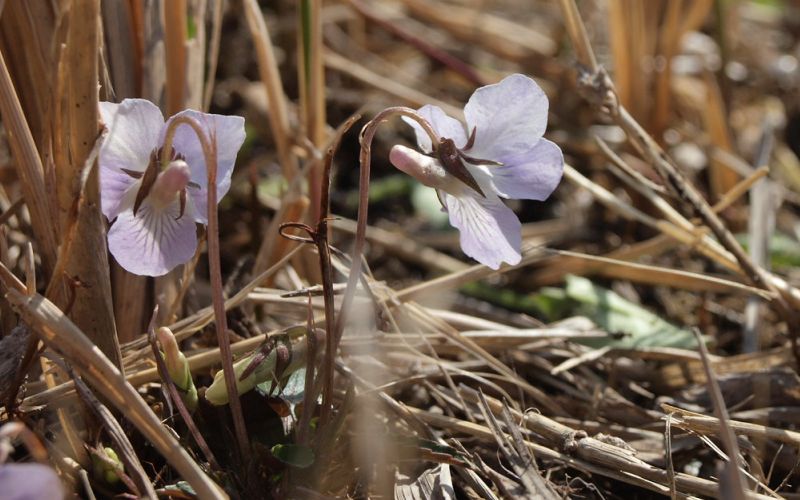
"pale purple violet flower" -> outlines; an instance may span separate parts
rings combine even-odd
[[[0,465],[0,491],[4,500],[20,500],[43,499],[61,500],[65,498],[65,492],[58,475],[53,468],[47,465],[36,463],[9,463]]]
[[[100,114],[109,132],[99,152],[101,210],[112,224],[108,234],[109,250],[120,265],[131,273],[152,276],[161,276],[192,257],[197,247],[196,223],[207,224],[207,170],[200,141],[190,125],[182,124],[176,128],[169,165],[162,170],[160,166],[161,151],[169,123],[180,116],[186,116],[197,122],[210,140],[216,140],[218,169],[217,176],[217,200],[221,199],[230,188],[232,171],[239,150],[245,138],[243,117],[209,114],[187,109],[165,121],[158,107],[145,99],[125,99],[120,103],[100,102]]]
[[[452,225],[460,230],[460,244],[465,254],[493,269],[498,269],[501,263],[518,264],[521,259],[521,225],[516,215],[499,198],[544,200],[555,190],[562,176],[563,156],[559,147],[543,137],[548,118],[548,99],[536,82],[525,75],[514,74],[495,84],[476,89],[463,110],[467,128],[437,106],[425,105],[417,113],[427,120],[442,140],[438,150],[434,152],[430,137],[415,120],[403,117],[415,130],[418,146],[426,155],[401,145],[394,146],[390,154],[390,160],[394,166],[428,186],[435,188]],[[445,160],[449,156],[448,165],[442,164],[443,153]]]

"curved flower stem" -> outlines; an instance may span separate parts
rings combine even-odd
[[[314,402],[321,388],[323,395],[319,429],[324,427],[330,419],[333,401],[333,382],[336,352],[344,329],[346,313],[352,303],[361,271],[361,255],[365,242],[369,188],[371,143],[379,125],[391,117],[397,115],[408,117],[420,124],[430,138],[434,147],[438,146],[440,139],[429,123],[413,109],[405,107],[393,107],[386,109],[377,115],[362,128],[360,140],[361,145],[358,219],[353,260],[339,316],[335,318],[332,269],[330,259],[330,249],[327,241],[329,214],[329,194],[331,173],[334,156],[343,135],[360,116],[353,116],[342,125],[327,151],[323,171],[319,211],[319,217],[316,229],[301,223],[283,223],[280,228],[280,234],[286,238],[305,243],[316,244],[319,253],[325,309],[326,333],[326,347],[321,378],[313,385],[312,396],[308,399]],[[284,231],[291,228],[305,231],[307,237],[289,234]],[[300,429],[304,436],[304,425],[301,421]],[[311,382],[307,379],[307,385]]]
[[[332,338],[333,344],[329,349],[331,353],[335,353],[344,330],[346,324],[348,311],[352,304],[361,272],[362,262],[361,256],[363,252],[366,236],[371,158],[371,144],[379,125],[394,116],[405,116],[417,122],[430,137],[433,147],[438,146],[440,140],[430,123],[414,110],[406,107],[389,107],[378,114],[362,128],[360,139],[361,148],[360,157],[359,202],[355,241],[350,272],[336,324],[334,337]],[[329,368],[328,378],[332,381],[333,371],[332,364]]]
[[[186,116],[177,116],[170,123],[165,135],[164,146],[162,150],[162,166],[167,164],[177,128],[183,124],[190,126],[198,138],[203,150],[207,171],[208,195],[207,199],[208,215],[207,238],[209,266],[213,305],[218,342],[220,350],[225,381],[237,440],[242,458],[246,459],[249,455],[249,447],[246,426],[237,389],[226,319],[221,272],[217,204],[217,152],[215,130],[211,129],[211,137],[207,137],[202,127],[197,121]]]
[[[331,172],[334,157],[344,135],[361,116],[357,114],[350,117],[338,130],[325,155],[320,195],[319,218],[315,229],[300,222],[282,223],[278,232],[285,238],[303,243],[314,244],[318,250],[324,301],[326,329],[326,347],[322,377],[322,389],[323,397],[320,423],[320,427],[324,426],[329,420],[333,394],[333,375],[336,350],[334,295],[330,247],[328,243],[328,223],[330,219],[329,195]],[[314,383],[314,363],[307,364],[306,385],[311,388],[307,400],[316,402],[320,389],[320,383]],[[310,411],[304,411],[299,427],[299,435],[305,439],[310,415]],[[298,229],[303,231],[309,236],[305,237],[286,233],[286,229]],[[314,334],[310,327],[309,340]],[[309,352],[314,348],[309,345]]]

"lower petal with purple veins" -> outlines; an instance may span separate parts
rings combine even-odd
[[[503,261],[515,266],[521,259],[521,225],[515,214],[495,195],[488,193],[486,199],[465,191],[465,195],[457,197],[447,193],[440,193],[448,213],[451,224],[460,231],[460,244],[465,254],[492,269],[498,269]]]
[[[193,256],[197,246],[196,227],[191,211],[187,206],[187,213],[180,216],[180,205],[176,197],[173,203],[160,209],[157,208],[146,199],[134,217],[131,210],[120,213],[108,234],[109,250],[120,265],[128,271],[134,274],[150,276],[162,276],[178,265],[185,263]]]

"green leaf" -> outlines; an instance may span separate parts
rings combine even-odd
[[[296,420],[297,418],[295,411],[296,406],[303,402],[305,385],[306,368],[303,367],[291,373],[284,383],[280,391],[273,391],[273,396],[277,394],[278,397],[286,403],[293,418]],[[273,383],[271,380],[256,385],[256,389],[261,395],[268,396]]]
[[[535,314],[539,312],[539,304],[534,296],[527,294],[521,294],[508,288],[497,287],[481,282],[473,282],[465,285],[461,288],[461,292],[465,294],[511,310],[522,312],[529,314]]]
[[[269,384],[261,389],[268,394],[272,381],[278,376],[277,382],[282,386],[292,373],[305,366],[306,358],[304,346],[299,346],[300,352],[296,352],[299,344],[293,344],[293,340],[299,338],[306,330],[305,326],[295,326],[284,329],[284,334],[264,343],[252,353],[237,361],[233,365],[237,389],[240,395],[245,393],[264,383]],[[228,404],[229,399],[223,371],[219,370],[215,375],[212,384],[206,389],[205,398],[211,404],[217,406]],[[280,371],[276,350],[272,341],[279,342],[290,349],[290,363]],[[254,368],[250,370],[250,365],[257,357],[262,358]],[[276,374],[276,368],[281,372]],[[247,371],[247,376],[242,377]],[[262,357],[265,352],[266,356]]]
[[[306,367],[302,367],[292,373],[288,378],[283,386],[280,397],[289,404],[293,406],[302,402],[304,397],[306,371]]]
[[[774,268],[781,268],[800,267],[800,242],[783,233],[775,233],[770,240],[769,246],[770,256],[770,265]],[[747,234],[738,234],[737,239],[743,246],[747,250],[749,250],[749,238]]]
[[[412,178],[404,174],[396,174],[376,179],[370,183],[369,200],[370,203],[379,203],[391,199],[407,195],[415,183]],[[359,202],[359,191],[352,191],[347,194],[345,201],[347,207],[353,210],[357,209]]]
[[[187,18],[187,40],[194,40],[197,36],[197,26],[194,17],[190,14]]]
[[[505,308],[537,316],[542,316],[549,321],[556,321],[574,316],[585,316],[612,335],[604,338],[575,340],[579,342],[594,347],[634,348],[639,347],[679,347],[695,349],[696,344],[692,331],[677,327],[645,309],[624,299],[610,290],[594,284],[586,278],[568,275],[566,288],[545,287],[537,294],[521,294],[509,289],[497,288],[480,282],[470,283],[462,287],[461,291],[470,296],[482,299]]]
[[[271,448],[272,455],[282,462],[295,467],[302,468],[306,468],[312,465],[315,459],[313,451],[310,447],[293,444],[277,444]]]
[[[540,290],[540,293],[533,296],[531,300],[534,306],[540,313],[544,315],[547,320],[552,321],[560,320],[568,316],[568,312],[573,305],[566,293],[564,289],[552,287],[545,287]]]
[[[581,343],[595,347],[631,348],[644,347],[676,347],[693,349],[697,347],[693,333],[689,330],[677,327],[642,307],[626,300],[612,291],[595,284],[588,279],[571,275],[567,277],[566,295],[574,304],[571,313],[585,316],[613,335],[608,338],[596,339],[582,339]]]

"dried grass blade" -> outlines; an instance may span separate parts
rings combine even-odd
[[[501,413],[506,430],[510,433],[510,437],[506,436],[494,414],[490,408],[483,393],[479,391],[479,407],[486,423],[488,424],[503,455],[511,465],[515,474],[527,493],[526,498],[541,500],[550,500],[559,498],[541,475],[529,450],[525,445],[524,440],[516,424],[511,419],[507,406],[503,405]]]
[[[729,152],[733,150],[731,135],[728,124],[728,115],[721,90],[714,74],[707,72],[704,79],[706,90],[706,98],[703,102],[702,110],[704,123],[713,145],[722,150]],[[712,195],[716,198],[721,196],[732,188],[738,180],[736,174],[720,162],[712,158],[709,168],[710,183]]]
[[[535,387],[512,369],[473,340],[460,334],[459,332],[442,321],[428,316],[432,324],[436,325],[437,329],[457,345],[461,346],[478,358],[483,360],[496,371],[509,379],[544,409],[554,415],[563,416],[567,415],[563,407],[552,398],[539,388]],[[418,315],[427,316],[426,312],[419,306],[415,304],[409,306],[413,312]]]
[[[765,268],[769,268],[770,244],[775,228],[776,210],[780,202],[776,204],[775,188],[770,180],[763,179],[753,186],[750,197],[750,216],[748,220],[749,252],[755,264]],[[760,346],[759,325],[762,308],[761,302],[754,298],[750,298],[745,309],[745,323],[743,333],[742,352],[753,352],[758,351]],[[768,122],[764,127],[755,163],[757,167],[768,164],[773,149],[774,139],[772,128]],[[764,166],[755,171],[763,171]]]
[[[743,465],[736,436],[730,425],[727,407],[714,373],[703,338],[699,331],[694,330],[706,375],[709,392],[714,405],[714,410],[719,424],[718,433],[729,459],[725,466],[724,480],[720,484],[720,493],[726,498],[732,498],[736,500],[745,500],[747,493],[746,482],[742,473]]]
[[[367,20],[383,29],[419,50],[432,59],[437,61],[456,73],[475,86],[484,86],[489,84],[477,70],[470,65],[407,30],[390,20],[384,18],[379,12],[360,0],[346,0],[346,3]]]
[[[131,3],[119,0],[102,2],[102,16],[105,35],[104,40],[105,56],[113,85],[113,95],[109,95],[109,100],[117,101],[122,99],[136,96],[140,94],[141,69],[137,63],[137,49],[135,36]]]
[[[82,380],[71,372],[77,391],[86,404],[95,414],[105,427],[120,454],[122,459],[127,467],[127,473],[132,475],[132,478],[139,490],[138,495],[145,495],[152,500],[157,498],[155,491],[127,435],[117,420],[107,407],[100,402]]]
[[[114,313],[116,320],[118,337],[121,345],[135,340],[144,330],[146,299],[148,290],[146,277],[131,274],[112,260],[112,280],[114,304]]]
[[[420,107],[426,104],[434,105],[443,109],[450,117],[463,117],[463,110],[448,103],[432,97],[402,84],[393,79],[378,74],[352,60],[351,60],[328,49],[324,55],[325,64],[330,68],[348,75],[388,94],[400,98],[413,107]]]
[[[735,431],[754,439],[773,440],[800,448],[800,432],[757,424],[733,420],[728,420],[729,426]],[[663,411],[673,413],[673,424],[684,429],[703,433],[710,432],[717,432],[721,426],[718,418],[694,412],[665,403],[661,405]]]
[[[604,276],[640,282],[698,291],[706,291],[718,293],[743,293],[760,297],[769,301],[773,296],[770,292],[733,281],[713,276],[633,262],[563,250],[552,250],[559,255],[597,263],[590,272]]]
[[[456,288],[466,283],[505,273],[512,270],[516,270],[528,265],[538,262],[546,258],[546,253],[540,249],[534,249],[523,252],[522,259],[516,266],[504,266],[499,270],[493,270],[481,264],[477,264],[419,284],[413,285],[401,290],[396,293],[396,298],[402,301],[413,300],[423,295],[438,292],[444,289],[449,289]]]
[[[161,108],[165,110],[164,91],[167,79],[165,48],[165,24],[163,4],[173,2],[164,2],[160,0],[144,0],[143,4],[135,3],[142,8],[142,83],[142,97],[152,101]]]
[[[322,0],[300,0],[298,8],[299,19],[298,42],[300,62],[298,62],[301,121],[306,136],[318,151],[323,148],[326,138],[325,77],[322,37]],[[313,226],[320,216],[319,205],[322,196],[323,166],[317,163],[312,166],[308,174],[310,206],[307,222]],[[312,270],[311,275],[317,277],[317,272]],[[307,265],[306,272],[314,268]]]
[[[713,239],[696,229],[693,233],[664,220],[658,220],[644,213],[630,205],[620,200],[609,191],[593,182],[566,163],[564,169],[564,178],[589,191],[604,205],[626,218],[637,221],[661,231],[665,234],[695,249],[724,267],[735,272],[741,272],[739,264],[732,254]],[[767,280],[795,304],[800,304],[800,290],[792,286],[783,279],[771,273],[767,273]],[[695,227],[687,220],[681,216],[679,218],[688,223],[690,228]]]
[[[438,25],[458,39],[481,46],[481,48],[504,58],[512,60],[524,60],[533,56],[543,56],[548,57],[554,55],[558,49],[557,42],[545,34],[504,18],[492,14],[483,9],[477,9],[458,5],[452,2],[444,3],[430,2],[426,0],[402,0],[403,4],[415,15],[432,24]]]
[[[69,127],[68,151],[61,153],[68,163],[57,166],[56,173],[59,215],[63,245],[59,261],[63,260],[63,275],[52,275],[51,283],[63,283],[64,277],[78,277],[79,283],[67,283],[63,286],[48,286],[51,298],[62,307],[72,304],[68,311],[73,320],[119,369],[122,365],[113,312],[104,215],[100,211],[99,171],[95,164],[100,141],[97,76],[100,35],[100,0],[75,0],[72,5],[64,57],[67,69],[65,95],[60,97],[63,104],[59,109],[67,113],[65,122]]]
[[[638,461],[614,460],[607,460],[603,453],[590,453],[586,451],[578,450],[577,456],[557,451],[548,446],[544,446],[525,440],[525,444],[535,455],[545,459],[554,460],[579,470],[612,478],[669,496],[669,488],[661,483],[666,480],[666,471],[647,465],[641,465]],[[411,407],[406,407],[406,411],[426,423],[453,432],[459,432],[493,442],[495,436],[488,427]],[[718,491],[717,483],[679,472],[676,476],[676,485],[679,492],[697,495],[716,496]],[[765,500],[773,497],[753,493],[750,498]]]
[[[32,135],[6,65],[4,56],[0,51],[0,114],[2,115],[4,127],[10,132],[9,141],[13,156],[16,160],[17,171],[21,181],[22,192],[31,216],[31,222],[46,274],[50,275],[54,267],[58,245],[56,232],[57,228],[52,222],[50,201],[44,181],[44,169]]]
[[[291,153],[292,142],[288,108],[287,104],[288,100],[283,89],[280,77],[280,72],[267,26],[262,13],[256,0],[243,0],[243,7],[248,27],[254,42],[259,73],[261,80],[266,92],[269,110],[268,117],[284,178],[290,182],[297,173],[298,169],[297,159]]]
[[[167,86],[166,100],[168,115],[173,115],[185,108],[186,69],[186,42],[188,34],[187,0],[170,0],[163,2],[163,10],[165,33],[166,86]]]
[[[212,102],[215,80],[216,82],[216,71],[219,59],[220,42],[222,29],[223,5],[224,0],[210,0],[213,5],[211,36],[208,46],[207,62],[208,66],[205,84],[203,92],[203,110],[208,111]]]
[[[51,302],[40,295],[29,297],[19,291],[16,286],[3,279],[8,289],[6,298],[21,317],[32,328],[48,346],[62,353],[81,375],[131,421],[193,488],[201,498],[222,499],[227,497],[217,485],[213,483],[172,435],[168,433],[132,385],[126,381],[124,375],[95,347],[91,340]]]
[[[187,35],[184,43],[185,61],[184,77],[186,82],[182,108],[197,109],[203,109],[204,99],[204,73],[206,69],[206,24],[207,0],[187,0]],[[190,34],[189,27],[193,28]]]

